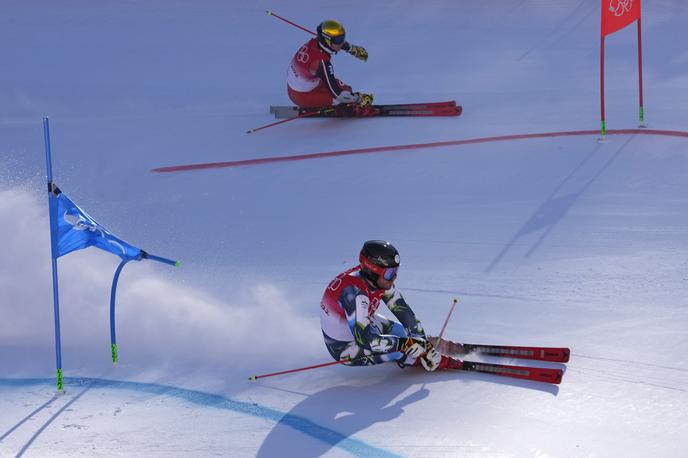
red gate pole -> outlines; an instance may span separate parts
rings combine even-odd
[[[600,70],[600,88],[601,98],[601,140],[604,141],[606,137],[605,112],[604,84],[604,52],[605,38],[603,34],[601,37]]]
[[[646,124],[644,120],[644,111],[643,88],[643,83],[642,60],[642,45],[641,22],[640,16],[637,21],[638,48],[639,79],[639,116],[640,122],[639,127],[646,127]]]

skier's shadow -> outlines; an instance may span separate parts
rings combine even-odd
[[[401,374],[391,373],[384,380],[371,383],[366,383],[359,379],[358,383],[331,387],[309,396],[291,409],[275,426],[265,439],[258,452],[257,457],[285,456],[287,451],[301,457],[312,457],[321,456],[358,432],[367,428],[376,423],[385,422],[395,419],[403,413],[405,407],[428,396],[430,392],[423,384],[428,379],[420,374]],[[394,399],[416,384],[417,388],[399,399]],[[365,453],[366,444],[358,442],[353,446]],[[294,418],[304,419],[301,425],[294,425]],[[361,370],[372,368],[357,368]],[[375,451],[371,445],[371,452]]]
[[[350,441],[352,436],[376,423],[390,421],[402,415],[408,405],[427,398],[431,392],[425,386],[437,382],[444,382],[457,378],[458,373],[444,373],[428,374],[421,370],[413,373],[411,368],[404,369],[405,374],[399,374],[396,368],[368,368],[351,369],[362,371],[380,369],[389,371],[385,379],[366,384],[362,376],[355,383],[328,388],[307,397],[291,409],[275,426],[265,439],[258,452],[256,457],[284,456],[288,450],[293,456],[308,457],[322,456],[333,447],[342,446],[341,441]],[[460,373],[464,383],[476,382],[501,384],[533,389],[557,395],[558,386],[523,380],[503,378],[488,374]],[[379,454],[378,449],[358,441],[343,448],[357,449],[362,455]]]

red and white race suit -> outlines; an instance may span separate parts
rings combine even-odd
[[[322,297],[321,306],[321,327],[328,350],[335,359],[350,358],[356,360],[352,364],[376,364],[381,362],[400,360],[404,355],[399,350],[401,340],[409,335],[420,338],[426,338],[423,329],[413,312],[394,285],[388,290],[376,289],[361,276],[360,265],[342,273],[330,282]],[[382,301],[401,323],[387,319],[376,312]]]
[[[328,107],[335,104],[335,99],[344,91],[351,91],[351,87],[344,84],[335,77],[331,59],[331,52],[318,42],[318,38],[313,38],[303,45],[295,54],[289,66],[287,76],[288,94],[293,103],[300,107]]]

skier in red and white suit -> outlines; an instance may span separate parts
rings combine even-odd
[[[345,30],[341,24],[333,20],[326,20],[317,27],[317,37],[310,40],[297,51],[290,64],[287,77],[288,94],[293,103],[300,107],[329,107],[341,104],[354,104],[365,108],[373,103],[373,95],[358,92],[353,92],[351,87],[343,83],[335,77],[331,59],[331,55],[343,50],[364,61],[369,57],[367,51],[362,47],[349,44],[345,39]]]
[[[327,349],[334,359],[345,361],[351,365],[364,365],[395,361],[402,367],[421,365],[428,371],[447,368],[452,360],[442,355],[428,342],[421,324],[394,284],[399,264],[399,253],[389,242],[377,240],[366,241],[359,256],[360,265],[343,272],[330,282],[321,300],[321,325]],[[381,302],[385,302],[388,308],[400,322],[396,322],[376,313]]]

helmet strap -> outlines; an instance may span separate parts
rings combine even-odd
[[[375,290],[379,289],[379,287],[377,284],[377,280],[374,280],[372,279],[367,275],[363,272],[362,271],[362,275],[366,283],[369,285],[370,289]]]
[[[319,39],[318,40],[318,44],[320,48],[329,54],[333,54],[337,52],[336,51],[332,49],[325,43]]]

